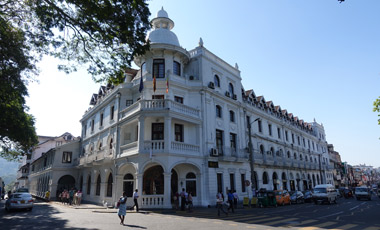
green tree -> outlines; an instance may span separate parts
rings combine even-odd
[[[378,113],[379,120],[378,118],[378,123],[380,126],[380,96],[379,98],[375,100],[373,104],[374,104],[373,112],[374,110],[374,112],[378,112],[379,114]]]
[[[35,70],[33,57],[29,55],[28,48],[26,44],[24,35],[22,31],[14,27],[0,16],[0,99],[0,144],[1,148],[0,155],[8,159],[16,158],[21,155],[25,154],[30,148],[37,143],[37,138],[34,126],[34,120],[32,116],[26,112],[28,108],[25,105],[25,101],[24,97],[27,96],[27,89],[25,84],[30,73]],[[25,78],[22,77],[22,73],[24,73]]]
[[[27,113],[28,109],[25,105],[25,98],[28,94],[26,84],[34,78],[38,72],[35,65],[43,55],[47,54],[68,61],[58,67],[67,73],[76,70],[79,65],[88,65],[88,71],[96,81],[106,81],[116,84],[120,83],[124,78],[124,70],[130,66],[134,56],[144,54],[149,48],[149,44],[145,40],[146,34],[150,27],[149,19],[150,13],[145,0],[17,0],[0,0],[0,91],[0,155],[6,158],[15,158],[26,153],[37,141],[33,116]]]

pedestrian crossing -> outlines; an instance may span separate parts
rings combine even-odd
[[[364,227],[357,224],[349,224],[336,221],[330,221],[314,219],[306,219],[298,218],[295,216],[275,216],[266,214],[260,215],[249,213],[229,213],[229,215],[221,215],[221,217],[217,217],[217,212],[213,212],[209,210],[198,210],[200,211],[188,212],[177,211],[172,215],[162,214],[165,218],[186,220],[193,221],[197,221],[203,223],[211,223],[219,226],[223,225],[234,226],[241,228],[252,229],[262,229],[268,227],[268,229],[280,229],[284,228],[291,229],[310,230],[331,229],[342,230],[359,229],[363,229]],[[380,227],[375,226],[364,228],[367,230],[380,230]]]

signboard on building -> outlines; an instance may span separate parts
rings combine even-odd
[[[210,161],[208,161],[208,167],[211,168],[219,168],[218,162]]]

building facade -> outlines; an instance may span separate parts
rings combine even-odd
[[[135,64],[141,68],[137,70],[127,69],[125,82],[117,86],[102,86],[97,94],[93,95],[90,102],[91,106],[82,117],[82,139],[76,166],[76,188],[83,188],[83,201],[114,204],[125,190],[130,197],[136,188],[141,192],[140,206],[148,208],[172,208],[173,195],[183,189],[192,193],[195,206],[214,205],[216,193],[232,189],[237,191],[240,197],[250,196],[252,192],[250,184],[255,188],[298,190],[306,190],[318,184],[327,183],[327,175],[332,175],[329,166],[329,157],[324,127],[315,121],[308,123],[269,101],[262,96],[256,96],[253,90],[245,90],[241,82],[241,74],[237,65],[232,66],[205,48],[201,38],[197,47],[189,51],[181,47],[178,38],[172,31],[174,23],[162,8],[152,21],[153,29],[147,36],[151,43],[151,50],[144,55],[135,58]]]

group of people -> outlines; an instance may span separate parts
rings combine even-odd
[[[80,190],[76,190],[75,188],[71,188],[70,190],[65,189],[58,195],[59,199],[62,203],[62,204],[73,205],[78,205],[78,207],[81,203],[82,197],[82,191]]]
[[[189,191],[186,192],[184,188],[183,188],[181,193],[176,192],[173,197],[173,200],[175,205],[175,209],[177,210],[179,209],[180,199],[181,201],[181,210],[184,211],[186,210],[186,206],[189,212],[191,212],[193,208],[193,197],[191,192]]]
[[[220,212],[224,212],[227,216],[230,209],[232,213],[234,213],[236,208],[237,208],[238,199],[238,195],[236,191],[237,190],[229,190],[227,194],[227,202],[225,202],[223,193],[222,192],[218,192],[216,196],[216,205],[218,212],[218,216],[220,216]],[[228,206],[227,211],[225,209],[224,211],[224,206]]]

